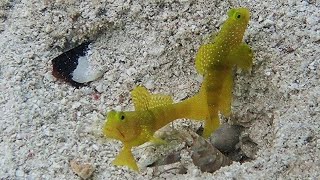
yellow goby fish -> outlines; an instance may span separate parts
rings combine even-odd
[[[138,167],[134,158],[131,152],[131,148],[142,144],[149,141],[156,143],[166,143],[162,140],[152,136],[158,130],[174,120],[182,118],[186,118],[198,120],[202,120],[207,113],[207,109],[205,106],[205,101],[199,98],[204,97],[199,94],[181,102],[173,104],[173,102],[170,96],[157,94],[151,95],[143,86],[137,86],[131,93],[132,98],[135,107],[135,111],[131,111],[121,112],[111,111],[108,113],[106,122],[103,128],[103,133],[107,137],[119,140],[123,143],[124,147],[113,162],[114,165],[118,165],[127,166],[132,169],[137,171]]]
[[[250,70],[252,66],[252,60],[253,56],[252,51],[248,45],[242,42],[243,36],[248,24],[250,18],[250,14],[247,8],[230,9],[228,13],[228,18],[223,25],[218,35],[207,44],[201,45],[197,53],[195,65],[198,72],[204,76],[204,80],[201,89],[202,90],[206,100],[209,114],[206,118],[203,136],[208,137],[213,131],[219,127],[220,123],[219,116],[219,112],[225,116],[229,116],[231,111],[232,92],[233,80],[233,73],[232,71],[234,64],[245,70]]]
[[[135,111],[121,112],[109,111],[103,130],[104,135],[110,138],[120,140],[124,145],[122,150],[113,162],[114,165],[127,166],[132,169],[138,171],[138,167],[131,151],[132,147],[138,146],[146,142],[150,141],[158,143],[164,143],[161,139],[153,137],[154,132],[176,119],[185,118],[196,120],[205,120],[204,135],[207,138],[220,124],[218,115],[218,111],[228,116],[230,112],[232,89],[232,68],[235,64],[244,69],[250,69],[252,65],[252,51],[246,44],[241,43],[244,32],[249,20],[249,11],[244,8],[232,9],[228,12],[228,18],[217,37],[209,43],[201,46],[196,57],[196,70],[205,77],[199,93],[192,97],[179,103],[173,104],[172,99],[168,96],[156,94],[152,96],[144,87],[137,87],[131,93],[135,108]]]

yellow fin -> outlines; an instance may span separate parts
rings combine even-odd
[[[153,136],[154,132],[153,133],[149,126],[145,126],[141,128],[143,129],[141,130],[143,130],[141,134],[141,136],[146,137],[148,140],[149,141],[155,144],[160,145],[166,144],[168,143],[164,140],[160,138],[158,138]]]
[[[233,74],[231,69],[230,72],[226,73],[225,76],[226,76],[224,81],[223,84],[221,92],[219,99],[219,109],[222,114],[226,117],[229,117],[231,112],[232,95],[233,85]]]
[[[113,161],[112,164],[119,166],[126,166],[135,171],[139,171],[139,169],[135,160],[132,154],[131,149],[132,148],[128,148],[124,147],[119,154]]]
[[[216,44],[203,44],[205,45],[201,45],[197,53],[195,60],[195,65],[196,69],[199,74],[204,75],[207,71],[209,66],[212,65],[213,62],[215,58],[216,50],[217,49],[215,45]]]
[[[206,138],[210,137],[213,132],[217,129],[218,129],[220,125],[220,121],[218,115],[218,114],[215,115],[210,117],[205,120],[203,135],[201,135],[205,138]]]
[[[155,138],[157,137],[152,136],[150,140],[150,142],[151,142],[157,145],[164,145],[168,143],[164,140],[160,138]]]
[[[251,49],[247,44],[244,43],[231,50],[228,56],[228,59],[231,63],[236,65],[240,68],[247,71],[250,71],[252,67],[253,61],[253,53]]]
[[[148,99],[150,98],[150,94],[145,87],[139,86],[138,86],[132,90],[131,93],[132,99],[134,104],[135,110],[147,110],[148,108]]]
[[[131,91],[131,94],[135,108],[135,110],[145,110],[156,107],[168,105],[173,103],[173,101],[171,97],[167,95],[153,94],[155,95],[150,94],[146,88],[141,86],[139,86],[137,87]]]
[[[221,77],[231,72],[231,67],[230,70],[226,71],[218,72],[218,73],[214,71],[206,74],[205,75],[200,91],[201,95],[203,96],[204,100],[206,103],[204,108],[208,109],[207,110],[204,127],[203,136],[203,137],[207,138],[219,127],[220,123],[219,116],[219,112],[221,96],[220,97],[221,91],[218,89],[223,89],[225,86],[226,88],[229,86],[223,84],[223,81],[219,80],[221,79],[225,79]]]

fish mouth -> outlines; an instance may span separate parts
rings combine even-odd
[[[124,140],[125,138],[125,137],[123,133],[117,128],[116,129],[120,135],[121,135]]]
[[[109,128],[105,128],[104,131],[104,133],[106,137],[112,138],[120,140],[124,140],[125,138],[124,134],[116,127],[117,128],[111,128],[113,129]]]

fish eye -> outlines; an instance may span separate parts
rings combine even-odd
[[[119,121],[124,121],[125,119],[125,114],[123,112],[119,112],[117,115],[116,119]]]
[[[241,13],[237,12],[235,12],[233,16],[235,19],[241,19],[242,15],[241,17]]]

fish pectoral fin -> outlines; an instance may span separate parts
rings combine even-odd
[[[113,160],[112,164],[119,166],[126,166],[131,169],[135,171],[139,171],[139,169],[133,155],[131,151],[131,148],[123,148],[116,158]]]
[[[157,137],[152,136],[150,140],[150,142],[151,142],[157,145],[166,145],[167,143],[168,142],[160,138],[155,138]]]
[[[165,106],[173,103],[173,101],[171,97],[167,95],[155,94],[150,94],[146,88],[142,86],[139,86],[137,87],[131,91],[131,94],[135,108],[135,110],[147,110],[151,108],[162,106]]]
[[[202,75],[206,74],[207,71],[210,65],[213,63],[215,52],[216,47],[215,44],[205,44],[200,46],[197,52],[195,60],[195,66],[198,73]]]
[[[240,68],[246,71],[248,71],[250,72],[252,67],[253,61],[253,53],[251,49],[246,43],[242,43],[242,44],[235,48],[231,50],[227,58],[229,62],[236,65]]]
[[[149,141],[155,144],[160,145],[166,144],[168,143],[164,140],[160,138],[154,137],[152,132],[149,128],[145,127],[143,129],[143,134],[142,136],[147,138],[148,140]]]

